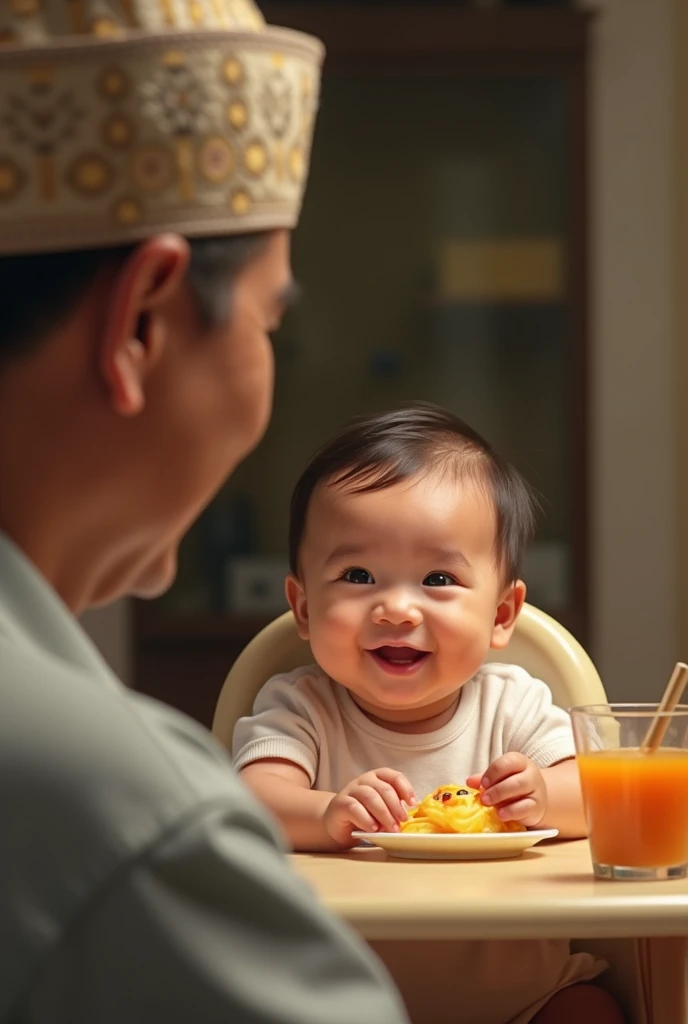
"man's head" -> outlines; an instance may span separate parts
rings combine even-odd
[[[528,488],[520,475],[473,430],[448,412],[431,406],[419,405],[355,421],[317,453],[296,485],[292,500],[290,531],[291,572],[286,590],[302,636],[309,638],[318,664],[354,693],[369,710],[408,714],[441,704],[475,673],[490,648],[507,645],[526,593],[519,578],[520,564],[534,527],[534,503]]]
[[[252,0],[225,0],[193,10],[184,4],[164,10],[146,0],[109,0],[105,14],[100,0],[80,0],[78,5],[41,4],[27,17],[13,5],[0,5],[0,106],[8,111],[0,130],[0,527],[18,543],[75,610],[128,593],[155,595],[171,583],[180,537],[241,458],[260,440],[270,414],[273,368],[268,335],[277,326],[290,293],[289,232],[297,222],[306,181],[323,51],[319,42],[300,33],[268,27]]]
[[[16,257],[0,260],[0,322],[9,325],[0,347],[0,474],[13,485],[0,506],[0,525],[20,539],[29,527],[36,501],[50,504],[53,530],[45,533],[45,544],[61,524],[78,526],[81,552],[94,571],[76,574],[73,554],[68,567],[49,566],[56,556],[46,551],[36,556],[71,605],[98,603],[125,592],[151,595],[162,591],[173,579],[177,544],[187,528],[238,462],[257,444],[267,424],[272,398],[273,362],[269,333],[277,327],[292,290],[288,233],[277,231],[239,238],[188,243],[176,235],[158,236],[134,248],[95,254],[92,260],[70,253],[61,265],[59,257]],[[45,290],[52,300],[35,304],[37,263],[45,276],[53,265],[57,281]],[[40,538],[27,538],[27,549],[44,551]]]

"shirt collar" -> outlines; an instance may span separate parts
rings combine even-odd
[[[50,655],[110,682],[115,681],[115,677],[85,631],[57,593],[26,556],[8,537],[0,532],[0,636],[9,639],[12,643],[33,648],[40,647]]]

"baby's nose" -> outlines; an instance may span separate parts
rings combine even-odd
[[[402,625],[406,624],[417,625],[422,621],[422,613],[416,602],[412,600],[410,596],[402,593],[394,592],[383,596],[376,605],[373,612],[373,617],[376,622],[397,625]]]

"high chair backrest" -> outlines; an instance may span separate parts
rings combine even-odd
[[[550,686],[554,703],[563,708],[576,704],[605,703],[606,696],[599,676],[590,658],[575,638],[553,618],[531,605],[525,604],[520,615],[510,645],[502,652],[490,652],[488,660],[517,664]],[[212,728],[214,733],[227,749],[231,750],[233,730],[238,718],[251,714],[256,695],[266,681],[272,676],[313,662],[310,645],[299,638],[292,613],[288,611],[272,622],[253,638],[230,669],[219,697]]]

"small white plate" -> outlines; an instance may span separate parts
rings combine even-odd
[[[443,834],[364,832],[357,831],[352,833],[353,838],[378,846],[391,856],[410,859],[476,860],[515,858],[542,840],[554,838],[559,834],[555,828],[520,832],[494,833]]]

